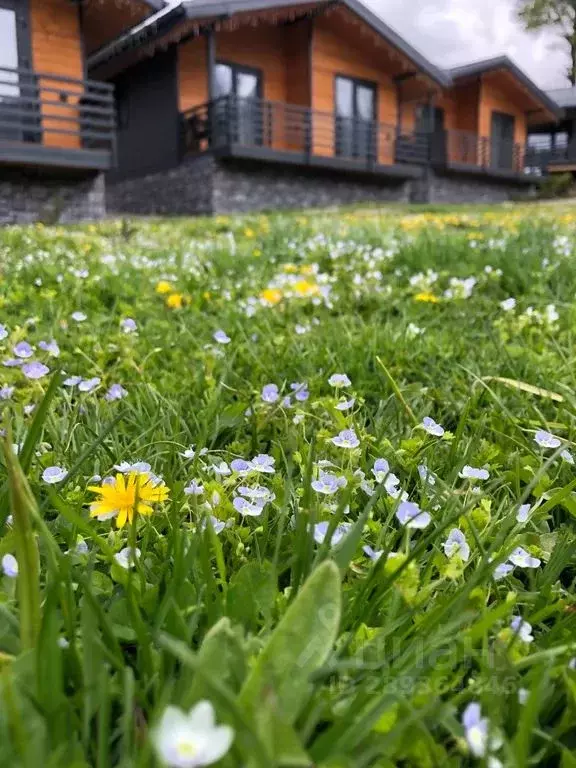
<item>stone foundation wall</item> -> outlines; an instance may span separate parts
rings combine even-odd
[[[108,183],[107,204],[109,213],[151,215],[221,214],[286,209],[304,209],[373,201],[389,201],[408,202],[410,195],[410,181],[351,175],[343,172],[296,168],[253,161],[223,161],[207,155],[185,161],[173,169],[143,177]]]
[[[31,177],[21,171],[0,171],[0,224],[28,224],[40,221],[47,223],[68,223],[86,220],[95,220],[103,218],[106,214],[105,201],[105,183],[103,174],[92,175],[88,178],[56,177]]]
[[[455,174],[440,174],[429,169],[427,182],[425,179],[413,182],[412,202],[449,203],[455,204],[462,203],[494,204],[534,195],[534,187],[522,181],[516,182],[510,180],[468,175],[464,173]]]

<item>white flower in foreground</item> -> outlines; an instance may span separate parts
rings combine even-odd
[[[141,551],[137,548],[133,549],[132,547],[125,547],[118,553],[113,556],[119,566],[125,569],[128,569],[134,566],[136,561],[141,555]]]
[[[119,464],[114,465],[114,469],[123,474],[135,473],[144,474],[148,474],[151,470],[151,465],[148,463],[143,461],[139,461],[132,463],[124,461]]]
[[[519,507],[516,517],[517,523],[525,523],[529,518],[531,511],[531,506],[528,504],[524,504]]]
[[[532,632],[532,628],[531,624],[523,620],[518,615],[512,618],[510,625],[515,634],[518,636],[520,640],[526,643],[532,643],[534,639]]]
[[[213,338],[217,343],[222,344],[227,344],[231,342],[231,338],[222,330],[218,330],[213,334]]]
[[[49,484],[56,484],[64,480],[68,474],[67,470],[61,467],[57,466],[52,466],[47,468],[43,471],[42,476],[43,481]]]
[[[541,560],[538,558],[533,556],[522,547],[518,547],[510,554],[509,561],[515,566],[526,568],[538,568],[541,564]]]
[[[462,717],[462,721],[465,731],[465,737],[470,751],[474,757],[481,758],[485,756],[488,748],[489,724],[488,719],[481,716],[481,711],[480,704],[476,702],[471,702],[464,711]]]
[[[466,479],[471,479],[486,480],[490,477],[489,473],[486,469],[480,468],[476,468],[469,465],[465,465],[459,474],[460,477]]]
[[[350,429],[346,429],[341,432],[330,440],[334,445],[341,448],[352,449],[356,448],[361,444],[354,430]]]
[[[408,528],[423,529],[427,527],[431,521],[431,517],[429,513],[421,510],[417,504],[403,500],[400,504],[396,512],[396,516],[400,523]]]
[[[501,307],[504,311],[508,312],[512,310],[516,307],[516,299],[512,297],[509,298],[499,303]]]
[[[87,315],[84,313],[80,311],[75,311],[75,312],[71,314],[71,318],[76,322],[79,323],[83,322],[87,319]]]
[[[351,386],[351,381],[347,375],[343,374],[336,373],[331,375],[328,381],[329,385],[336,388],[345,387]]]
[[[529,698],[530,692],[528,689],[523,688],[519,688],[517,693],[518,695],[518,701],[521,705],[525,705],[527,702]]]
[[[4,575],[10,578],[16,578],[18,575],[18,563],[15,557],[11,554],[7,554],[3,556],[1,563]]]
[[[559,438],[544,430],[537,430],[534,436],[535,441],[540,447],[553,449],[557,448],[561,445],[561,441]]]
[[[457,555],[464,561],[468,561],[470,554],[470,547],[463,532],[459,529],[455,528],[451,530],[447,539],[443,545],[444,551],[447,557],[450,558]]]
[[[434,421],[431,417],[424,417],[422,424],[423,428],[431,435],[439,437],[443,436],[445,432],[444,428],[439,424]]]
[[[188,713],[173,706],[167,707],[158,725],[153,733],[153,742],[160,760],[171,768],[199,768],[217,763],[229,750],[234,738],[234,731],[230,726],[224,725],[216,726],[214,708],[208,700],[199,701]]]

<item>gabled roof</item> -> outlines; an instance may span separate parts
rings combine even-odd
[[[469,77],[481,75],[490,72],[504,69],[509,71],[526,89],[552,113],[558,116],[560,112],[558,104],[545,92],[541,89],[506,55],[502,55],[488,59],[478,61],[465,65],[453,68],[448,71],[453,81]]]
[[[576,85],[568,88],[556,89],[547,91],[547,95],[554,100],[554,101],[559,107],[566,108],[572,108],[576,107]]]

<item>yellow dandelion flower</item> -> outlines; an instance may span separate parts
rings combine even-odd
[[[424,291],[414,296],[414,301],[433,303],[439,303],[439,298],[432,293],[428,291]]]
[[[205,291],[203,294],[203,298],[207,301],[209,301],[211,298],[211,294],[209,291]]]
[[[183,305],[184,299],[184,295],[179,293],[173,293],[168,296],[166,300],[166,306],[171,309],[181,309]]]
[[[316,283],[310,282],[306,280],[300,280],[294,284],[293,289],[298,295],[302,297],[306,297],[318,295],[319,291],[319,287]]]
[[[283,267],[283,271],[286,273],[296,273],[297,271],[297,266],[291,263],[286,263]]]
[[[173,290],[171,284],[166,281],[159,281],[156,287],[156,292],[161,295],[169,293]]]
[[[271,305],[275,305],[279,303],[282,299],[283,295],[281,290],[277,288],[267,288],[261,292],[260,297],[261,300]]]
[[[248,228],[247,227],[244,231],[244,233],[245,237],[249,238],[253,238],[254,236],[254,232],[252,229]]]
[[[312,265],[302,265],[300,269],[300,274],[305,275],[309,275],[314,273],[314,266]]]
[[[116,517],[116,524],[118,528],[124,527],[127,521],[131,524],[135,513],[145,516],[150,516],[153,512],[152,504],[164,502],[169,499],[169,489],[163,482],[159,483],[146,474],[132,472],[125,476],[117,473],[114,483],[97,486],[89,486],[88,490],[99,495],[100,499],[90,504],[90,516],[103,520]]]

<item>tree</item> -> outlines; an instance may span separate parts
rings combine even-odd
[[[519,0],[518,16],[527,31],[536,31],[547,27],[555,29],[559,35],[569,47],[571,62],[566,74],[572,85],[576,85],[576,0]]]

